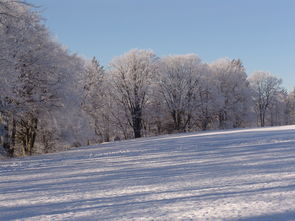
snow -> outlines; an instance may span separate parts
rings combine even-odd
[[[261,220],[295,220],[295,126],[277,127],[182,134],[109,143],[74,149],[66,152],[0,161],[0,220],[145,220],[240,220],[244,221]]]

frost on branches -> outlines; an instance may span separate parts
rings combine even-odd
[[[77,56],[69,55],[66,49],[54,41],[52,39],[47,30],[40,22],[41,18],[37,13],[31,11],[31,6],[20,1],[6,1],[0,0],[0,36],[1,48],[0,52],[1,78],[0,108],[1,120],[1,124],[3,129],[1,142],[8,155],[30,155],[41,152],[49,152],[56,148],[56,141],[61,138],[61,134],[66,133],[62,130],[63,125],[69,126],[67,122],[60,122],[61,118],[58,115],[62,113],[62,109],[69,108],[74,103],[69,99],[77,100],[80,92],[74,90],[73,83],[77,81],[78,75],[83,72],[82,61]]]
[[[0,94],[0,153],[12,156],[19,156],[58,151],[69,147],[109,141],[180,132],[186,132],[202,130],[293,124],[295,120],[295,99],[294,92],[289,93],[281,87],[282,81],[269,72],[255,72],[249,78],[240,59],[223,58],[209,64],[202,61],[196,54],[174,55],[159,57],[151,50],[133,49],[122,55],[114,58],[105,69],[94,56],[91,61],[69,53],[65,47],[53,40],[46,27],[41,23],[42,19],[32,6],[22,1],[0,0],[0,77],[1,81]]]

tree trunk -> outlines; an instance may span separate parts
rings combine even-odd
[[[9,123],[7,120],[5,123],[4,121],[3,128],[3,146],[6,151],[9,157],[10,155],[10,143],[9,128]]]
[[[139,107],[135,107],[132,112],[132,119],[134,135],[135,138],[139,138],[141,137],[142,123],[142,115],[141,108]]]
[[[22,120],[21,123],[22,128],[23,126],[21,137],[23,145],[22,150],[23,155],[30,154],[28,155],[32,155],[37,134],[38,123],[38,119],[36,117],[32,116],[29,116],[32,118],[28,120]]]
[[[174,109],[171,113],[173,120],[174,126],[174,130],[177,131],[181,131],[182,127],[181,129],[182,119],[182,113],[179,111],[175,110]]]
[[[32,123],[32,130],[30,136],[29,148],[30,150],[30,155],[32,155],[33,151],[33,149],[35,142],[37,134],[38,119],[34,117],[33,116]]]
[[[3,131],[2,138],[3,138],[2,142],[3,148],[4,148],[6,152],[8,157],[13,157],[14,155],[14,145],[10,132],[11,132],[10,125],[11,119],[9,118],[9,114],[7,115],[3,115],[2,118],[2,127]],[[14,127],[13,129],[12,127],[12,133],[13,131]],[[14,126],[13,124],[12,126]],[[0,140],[1,142],[1,138]]]
[[[219,122],[219,129],[225,129],[226,128],[225,124],[226,120],[226,112],[222,111],[220,111],[218,116]]]
[[[13,116],[12,123],[12,128],[11,139],[11,143],[12,147],[14,147],[16,143],[16,121],[14,117]]]
[[[206,131],[208,127],[209,122],[207,118],[203,119],[202,118],[201,127],[202,131]]]
[[[262,110],[260,110],[260,121],[261,127],[264,127],[265,125],[265,112]]]

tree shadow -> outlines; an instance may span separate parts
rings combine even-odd
[[[294,221],[295,219],[295,211],[285,211],[287,212],[271,214],[263,215],[254,216],[242,218],[238,219],[238,221]]]
[[[9,220],[46,215],[55,215],[69,213],[81,213],[86,214],[94,211],[96,214],[101,213],[99,220],[108,219],[118,219],[118,213],[138,217],[146,211],[156,210],[180,202],[189,202],[196,205],[200,202],[212,202],[222,199],[246,198],[263,194],[274,193],[286,193],[295,189],[294,176],[281,177],[282,172],[293,174],[295,167],[295,141],[291,139],[295,133],[294,129],[287,132],[270,132],[266,134],[257,132],[246,132],[224,135],[191,136],[160,140],[142,139],[139,145],[136,141],[117,142],[114,147],[110,144],[94,147],[89,147],[58,154],[15,160],[16,166],[10,165],[4,162],[0,164],[0,183],[1,191],[5,197],[3,201],[7,200],[10,204],[0,207],[0,220]],[[247,217],[239,219],[243,221],[262,220],[290,220],[289,217],[294,217],[294,212],[285,212],[271,215]],[[28,202],[38,195],[45,198],[56,197],[56,201],[45,202],[41,201],[37,204],[26,203],[22,206],[18,206],[17,200]],[[91,196],[91,193],[109,191],[115,193],[119,189],[127,189],[135,186],[137,191],[132,193],[123,191],[111,196]],[[76,193],[83,198],[63,198],[70,195],[74,197]],[[267,142],[274,139],[279,143]],[[250,179],[240,179],[244,175]],[[170,196],[165,198],[160,196]],[[10,203],[14,200],[15,204]]]

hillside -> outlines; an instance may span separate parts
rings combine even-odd
[[[295,220],[295,125],[282,127],[183,134],[101,144],[96,146],[83,147],[65,152],[10,160],[0,162],[0,220],[98,220],[240,220],[244,221],[257,220]]]

